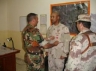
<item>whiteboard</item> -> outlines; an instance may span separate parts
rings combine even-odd
[[[21,16],[19,19],[20,27],[20,31],[24,31],[23,30],[26,26],[27,25],[26,16]]]
[[[91,31],[92,31],[96,33],[96,14],[91,13],[91,29],[90,27]]]

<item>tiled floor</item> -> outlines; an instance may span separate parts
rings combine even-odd
[[[20,59],[17,58],[16,61],[16,71],[28,71],[26,69],[26,65],[24,61]]]

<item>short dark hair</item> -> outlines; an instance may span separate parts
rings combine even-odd
[[[60,13],[58,11],[54,11],[51,13],[56,13],[59,17],[60,15]]]
[[[82,23],[85,28],[86,26],[86,28],[90,29],[91,25],[91,22],[82,21],[78,21],[78,23]]]
[[[34,13],[29,13],[27,16],[27,23],[28,23],[38,15]]]

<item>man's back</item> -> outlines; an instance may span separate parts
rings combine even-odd
[[[87,35],[89,36],[88,37],[84,34],[82,34],[86,32],[84,32],[79,34],[74,38],[73,38],[70,44],[70,51],[69,55],[68,62],[66,65],[66,70],[65,71],[67,70],[72,71],[96,71],[96,44],[94,44],[94,46],[91,45],[90,47],[89,44],[90,43],[96,43],[96,34],[92,33]],[[90,39],[90,42],[89,41]]]
[[[81,61],[81,65],[82,63],[81,67],[82,65],[81,71],[96,71],[96,34],[95,33],[91,33],[86,35],[88,35],[88,36],[85,40],[85,42],[83,43],[82,48],[82,52],[81,55],[82,53]],[[83,48],[83,47],[87,47],[85,48]],[[89,40],[88,38],[89,37]],[[88,44],[87,45],[87,43],[88,43]]]

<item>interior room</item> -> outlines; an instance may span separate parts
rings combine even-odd
[[[89,14],[91,15],[95,15],[95,21],[96,19],[96,8],[95,10],[96,4],[96,0],[0,0],[0,46],[1,48],[3,44],[4,45],[5,42],[6,47],[12,48],[13,46],[13,44],[10,40],[8,43],[7,39],[11,37],[12,37],[12,39],[14,43],[14,48],[20,50],[16,52],[16,59],[15,57],[16,63],[16,71],[27,71],[26,67],[26,63],[24,61],[24,56],[25,52],[23,48],[22,37],[22,32],[20,22],[20,17],[26,17],[28,13],[34,13],[38,14],[38,23],[37,27],[40,31],[40,26],[41,28],[40,24],[41,20],[40,21],[41,15],[44,15],[45,13],[46,17],[46,24],[47,24],[46,28],[49,29],[47,28],[51,25],[50,21],[51,7],[52,4],[68,3],[82,1],[89,1],[90,3],[90,5],[89,10],[90,10]],[[46,37],[46,34],[44,34],[44,37]],[[70,37],[72,37],[71,35]]]

